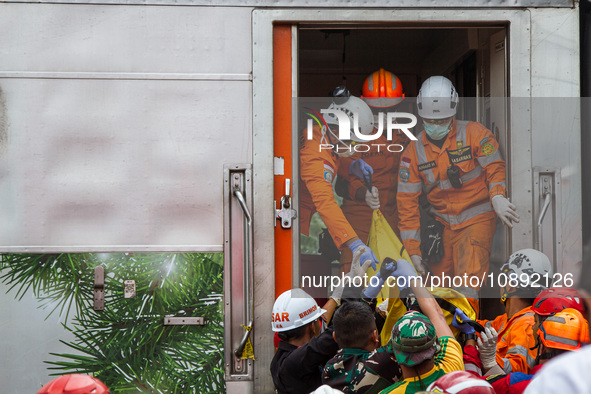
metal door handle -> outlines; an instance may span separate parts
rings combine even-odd
[[[542,223],[546,213],[551,203],[552,199],[552,192],[546,192],[544,196],[544,202],[539,215],[537,223],[537,249],[541,251],[542,249]]]
[[[541,227],[543,219],[549,207],[552,200],[552,194],[549,192],[547,192],[544,197],[544,202],[537,222],[538,228]]]
[[[241,357],[251,332],[253,323],[253,312],[254,304],[251,293],[251,254],[252,218],[244,197],[240,189],[239,183],[235,183],[233,193],[237,199],[241,207],[246,220],[246,225],[244,233],[245,258],[244,259],[244,285],[246,302],[247,306],[245,315],[245,319],[248,324],[245,325],[245,332],[238,347],[234,350],[234,354],[237,358]]]

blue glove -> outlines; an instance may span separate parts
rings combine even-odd
[[[358,177],[363,180],[368,179],[369,175],[373,174],[373,168],[362,159],[354,160],[350,165],[349,170],[349,174],[354,175]]]
[[[370,298],[376,298],[384,284],[385,280],[395,271],[396,263],[390,258],[385,258],[381,265],[380,271],[376,273],[375,277],[379,279],[378,283],[374,285],[374,281],[370,281],[368,286],[363,293],[365,297]]]
[[[452,321],[452,326],[456,328],[465,334],[470,334],[475,333],[475,329],[470,325],[465,322],[470,320],[467,316],[461,309],[457,308],[456,308],[453,320]],[[461,320],[464,323],[460,323]]]
[[[373,270],[376,270],[378,261],[373,251],[368,247],[359,239],[349,245],[349,247],[353,254],[354,254],[356,250],[360,247],[366,247],[366,252],[361,255],[360,261],[360,265],[363,265],[367,260],[371,260],[371,266]]]
[[[379,272],[375,275],[379,280],[377,284],[376,285],[375,280],[369,281],[368,287],[363,291],[363,293],[364,297],[369,298],[376,298],[384,284],[384,279],[382,279]]]
[[[404,259],[398,259],[396,263],[396,269],[392,272],[391,276],[398,278],[404,277],[406,279],[403,281],[397,281],[398,286],[400,290],[402,290],[410,286],[410,282],[412,278],[419,277],[416,271],[414,266],[408,261]]]

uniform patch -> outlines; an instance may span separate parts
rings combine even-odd
[[[333,179],[333,173],[326,169],[324,171],[324,179],[329,182],[332,183]]]
[[[479,144],[482,145],[488,141],[489,139],[489,137],[486,137],[482,139]]]
[[[471,160],[472,160],[472,157],[471,146],[468,146],[463,148],[455,150],[448,150],[448,155],[450,159],[451,163],[455,164],[466,161]]]
[[[456,149],[462,149],[463,147],[463,142],[461,141],[456,141]]]
[[[490,143],[485,143],[485,144],[481,146],[482,153],[487,156],[488,156],[494,153],[495,151],[495,150],[494,146]]]
[[[432,161],[418,165],[418,169],[419,171],[423,171],[436,167],[436,163],[435,161]]]
[[[410,174],[409,170],[406,168],[401,168],[399,172],[399,178],[401,182],[405,183],[409,180]]]
[[[410,166],[411,161],[410,158],[406,157],[403,157],[401,160],[401,166],[403,166],[407,168],[411,167]]]

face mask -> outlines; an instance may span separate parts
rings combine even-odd
[[[443,124],[439,125],[435,124],[424,123],[425,130],[427,134],[431,139],[436,140],[440,140],[446,136],[451,129],[452,121],[451,119],[447,124]]]

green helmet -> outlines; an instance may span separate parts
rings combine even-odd
[[[434,326],[426,316],[415,311],[411,311],[402,316],[394,326],[390,340],[390,344],[396,359],[399,364],[407,366],[413,366],[419,364],[425,360],[432,359],[439,349],[438,345],[436,332]]]

